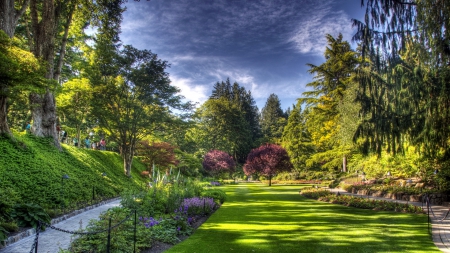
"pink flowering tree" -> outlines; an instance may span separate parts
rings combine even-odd
[[[223,151],[217,150],[210,150],[205,156],[202,164],[204,169],[211,175],[214,177],[218,176],[224,173],[228,173],[230,174],[234,172],[235,170],[236,164],[232,157],[230,155]]]
[[[272,177],[278,173],[292,170],[293,166],[291,162],[288,154],[286,150],[280,146],[275,144],[266,144],[258,148],[251,150],[244,165],[244,173],[248,176],[253,174],[258,173],[265,176],[269,178],[269,186],[271,186],[271,181]]]

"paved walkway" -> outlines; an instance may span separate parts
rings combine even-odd
[[[47,228],[46,231],[40,233],[38,244],[38,253],[56,253],[60,251],[60,249],[68,249],[73,235],[57,231],[53,229]],[[53,226],[66,230],[73,231],[80,229],[80,227],[84,229],[91,219],[98,219],[99,215],[110,208],[120,205],[120,199],[118,199],[72,217]],[[29,253],[34,242],[35,237],[34,235],[25,238],[6,247],[0,250],[0,253]]]
[[[432,232],[432,237],[433,241],[438,248],[443,252],[450,253],[450,214],[445,219],[445,215],[446,215],[450,209],[448,207],[436,205],[432,205],[429,216],[430,218],[430,224]],[[335,193],[339,192],[339,194],[356,196],[361,197],[378,200],[394,201],[398,203],[406,203],[422,207],[427,213],[428,211],[426,205],[421,202],[411,202],[399,200],[395,200],[386,198],[376,197],[365,195],[361,195],[349,193],[341,189],[329,189],[330,191]]]

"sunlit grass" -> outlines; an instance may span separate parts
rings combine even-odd
[[[310,200],[299,195],[298,191],[302,186],[289,185],[268,187],[260,184],[240,184],[236,185],[223,186],[229,197],[228,201],[201,226],[190,238],[175,246],[166,252],[326,252],[440,252],[432,241],[427,231],[427,217],[423,215],[381,212],[353,208]]]

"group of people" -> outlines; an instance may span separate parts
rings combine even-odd
[[[106,150],[106,142],[104,138],[103,138],[98,142],[92,142],[91,144],[91,140],[87,136],[84,140],[84,144],[86,148],[91,148],[95,150]]]

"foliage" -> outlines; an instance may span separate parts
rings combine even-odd
[[[262,137],[261,128],[259,122],[259,111],[250,91],[247,91],[236,82],[234,82],[232,86],[228,78],[226,81],[218,82],[214,85],[210,99],[225,99],[235,106],[236,106],[243,116],[244,120],[248,125],[249,131],[244,131],[236,132],[239,134],[239,138],[234,139],[236,143],[240,143],[236,153],[236,161],[239,163],[243,163],[249,151],[260,144],[258,140]],[[246,134],[250,135],[248,137],[243,135]]]
[[[191,198],[195,196],[200,196],[203,188],[197,180],[185,180],[172,183],[166,182],[155,182],[151,183],[151,187],[146,189],[145,191],[124,191],[121,195],[121,204],[123,207],[138,211],[142,215],[148,217],[153,217],[171,213],[180,206],[181,203],[184,198]]]
[[[143,140],[138,143],[136,149],[137,154],[140,158],[141,162],[145,163],[149,171],[153,168],[153,164],[162,167],[166,167],[170,165],[176,166],[179,162],[176,158],[174,151],[176,147],[172,146],[170,143],[164,142],[155,142],[150,144],[148,140]]]
[[[192,139],[197,145],[198,152],[202,154],[207,152],[209,150],[221,150],[230,154],[236,159],[240,159],[247,154],[251,147],[251,138],[249,122],[246,121],[244,112],[239,108],[238,104],[232,102],[222,97],[217,99],[208,99],[203,105],[197,109],[195,116],[197,123],[196,128],[190,130],[187,134],[189,139]]]
[[[244,166],[244,171],[246,175],[250,175],[256,173],[269,177],[269,186],[271,185],[271,181],[272,177],[278,173],[285,171],[291,171],[292,167],[289,157],[285,149],[278,145],[274,144],[267,144],[251,151]]]
[[[215,188],[211,188],[213,189],[208,189],[204,190],[201,194],[201,197],[212,198],[214,199],[214,201],[221,204],[225,202],[227,198],[227,196],[225,192],[223,190]]]
[[[364,198],[345,195],[338,195],[334,194],[329,191],[324,189],[305,188],[301,190],[300,194],[306,197],[326,202],[359,208],[367,209],[371,209],[379,211],[393,211],[397,212],[418,213],[424,213],[424,210],[420,207],[415,206],[410,204],[403,204],[392,201],[378,200]]]
[[[69,211],[83,207],[106,198],[116,197],[125,189],[139,189],[144,180],[139,177],[139,171],[145,170],[145,166],[135,161],[132,170],[132,178],[125,177],[121,172],[122,162],[119,155],[112,152],[80,149],[62,144],[64,152],[59,151],[52,144],[53,140],[48,138],[40,138],[24,133],[15,133],[15,140],[8,138],[0,137],[0,160],[2,164],[0,168],[0,177],[1,183],[0,191],[5,198],[0,198],[0,217],[7,220],[11,205],[26,203],[39,203],[44,209],[61,215],[61,205],[65,205],[65,211]],[[70,179],[61,180],[64,174],[68,175]],[[102,176],[103,172],[107,176]]]
[[[214,176],[218,176],[221,174],[227,173],[230,174],[234,172],[236,165],[234,160],[230,155],[223,151],[217,150],[211,150],[206,154],[203,160],[202,165],[206,172],[207,171],[210,175]]]
[[[129,176],[132,162],[137,142],[157,129],[163,129],[164,124],[171,121],[169,108],[190,109],[190,104],[181,102],[182,97],[178,95],[179,89],[171,85],[168,73],[164,71],[168,66],[168,62],[158,59],[157,55],[147,50],[140,50],[128,45],[121,50],[108,52],[114,60],[110,65],[98,66],[98,62],[92,62],[92,67],[95,72],[90,78],[97,99],[93,100],[93,113],[98,120],[101,127],[112,140],[118,143],[120,152],[124,160],[124,173]],[[103,52],[100,47],[97,51],[97,57],[102,57]]]
[[[262,133],[266,142],[279,143],[282,136],[283,129],[286,124],[287,115],[282,111],[280,101],[277,95],[271,94],[268,98],[265,105],[261,111],[261,117],[260,121]]]
[[[314,146],[311,141],[311,137],[306,125],[305,113],[302,111],[300,101],[293,108],[288,118],[288,121],[282,135],[282,145],[288,153],[295,170],[297,171],[306,170],[306,161],[310,155],[314,152]]]
[[[12,218],[18,221],[18,225],[21,227],[32,227],[37,228],[40,222],[44,222],[50,224],[51,219],[42,207],[36,204],[32,203],[26,203],[22,204],[18,204],[14,206],[14,209],[11,215]],[[46,226],[42,226],[43,228]]]

